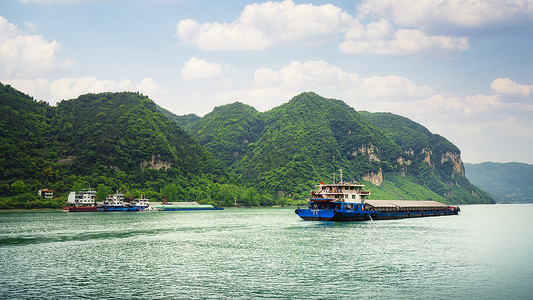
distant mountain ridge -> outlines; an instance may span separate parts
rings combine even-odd
[[[359,112],[339,100],[323,98],[314,93],[303,93],[293,98],[288,102],[262,114],[250,106],[238,102],[218,107],[203,117],[191,122],[175,117],[193,137],[239,177],[243,183],[255,185],[261,190],[280,195],[291,194],[306,198],[307,191],[320,180],[339,180],[338,170],[343,168],[344,180],[363,180],[367,182],[375,198],[398,199],[428,199],[454,203],[493,203],[492,199],[481,190],[472,185],[465,177],[459,149],[443,137],[433,134],[422,126],[406,118],[392,114]]]
[[[489,193],[497,202],[504,203],[533,203],[533,165],[514,162],[508,163],[484,162],[475,164],[465,163],[466,175],[469,180],[474,184]]]

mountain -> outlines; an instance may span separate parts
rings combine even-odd
[[[483,162],[484,163],[473,164],[465,163],[466,176],[472,183],[486,191],[499,203],[533,203],[533,165],[515,162],[507,163]]]
[[[212,188],[219,189],[221,184],[229,184],[229,177],[224,167],[207,151],[183,130],[159,111],[153,101],[142,95],[130,92],[90,94],[80,96],[76,99],[60,101],[55,108],[43,102],[39,102],[7,85],[0,84],[0,152],[0,196],[14,196],[21,191],[35,194],[38,189],[51,188],[59,195],[73,189],[101,186],[126,191],[137,197],[142,193],[156,200],[165,195],[173,200],[197,199],[206,202],[213,200],[207,192]],[[231,199],[235,192],[230,192]]]
[[[195,200],[218,205],[232,205],[236,195],[240,205],[302,205],[310,189],[320,181],[340,181],[338,170],[342,169],[343,179],[362,181],[370,188],[374,199],[422,199],[453,203],[489,203],[494,201],[466,180],[459,149],[443,137],[433,134],[422,126],[400,116],[359,112],[339,100],[323,98],[313,93],[304,93],[267,112],[258,112],[255,108],[238,102],[218,107],[203,117],[193,115],[177,116],[159,107],[146,96],[133,92],[88,94],[51,106],[0,82],[0,152],[0,208],[58,207],[62,200],[47,201],[36,196],[36,189],[51,188],[60,196],[70,191],[95,186],[105,198],[105,192],[117,189],[128,196],[134,197],[143,194],[155,201],[165,197],[171,201]]]
[[[220,161],[230,168],[236,168],[239,161],[248,153],[250,145],[256,142],[260,136],[264,127],[264,123],[259,112],[253,107],[238,102],[228,105],[217,107],[210,113],[194,122],[185,123],[181,118],[181,122],[192,136],[194,138],[209,151]]]
[[[196,115],[191,113],[191,114],[179,116],[169,111],[168,110],[157,105],[157,109],[164,115],[169,119],[174,122],[179,126],[183,128],[190,124],[194,123],[200,120],[201,119],[200,117]]]
[[[314,93],[302,93],[284,104],[261,114],[251,107],[238,102],[219,107],[195,122],[186,124],[185,128],[196,140],[233,171],[243,184],[252,185],[261,191],[300,198],[305,198],[310,188],[320,181],[339,180],[338,170],[343,169],[343,180],[365,180],[376,198],[397,199],[428,199],[454,203],[492,203],[492,199],[470,183],[464,176],[464,169],[458,148],[441,136],[435,135],[422,126],[403,117],[390,114],[373,114],[365,112],[360,113],[340,100],[322,98]]]
[[[375,113],[361,112],[364,116],[385,132],[385,134],[401,147],[403,153],[397,160],[396,170],[404,176],[410,176],[416,183],[430,188],[433,192],[459,203],[466,199],[475,200],[467,203],[482,203],[490,198],[481,190],[471,184],[465,176],[465,170],[460,155],[460,150],[445,138],[437,134],[433,134],[423,126],[404,117],[388,113]],[[481,201],[475,201],[477,197]]]

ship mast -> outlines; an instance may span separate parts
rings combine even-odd
[[[340,181],[341,185],[343,182],[342,178],[343,172],[342,174],[343,170],[342,167],[340,170],[339,168],[340,176]]]

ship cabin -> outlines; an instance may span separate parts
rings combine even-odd
[[[124,202],[124,195],[121,194],[117,192],[116,194],[112,194],[107,196],[105,201],[104,204],[104,205],[117,206],[123,206]]]
[[[96,192],[97,191],[84,189],[77,193],[74,191],[70,192],[67,200],[67,204],[77,206],[95,206],[95,200]]]
[[[317,186],[317,190],[311,192],[311,197],[308,201],[310,209],[327,209],[350,210],[365,210],[364,198],[370,195],[370,191],[363,190],[364,185],[356,182],[344,182],[333,184],[326,184],[322,182]]]
[[[143,197],[145,196],[141,195],[141,197],[136,199],[131,202],[131,205],[138,206],[148,206],[150,205],[149,201],[150,200]]]

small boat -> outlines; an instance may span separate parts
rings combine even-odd
[[[435,201],[382,200],[366,200],[365,198],[370,196],[370,191],[363,190],[364,184],[353,182],[344,183],[333,184],[327,184],[321,182],[316,191],[311,192],[311,197],[308,201],[308,208],[304,209],[297,208],[294,212],[304,220],[325,221],[354,221],[379,220],[421,217],[451,215],[457,215],[460,211],[460,207],[454,207]]]

